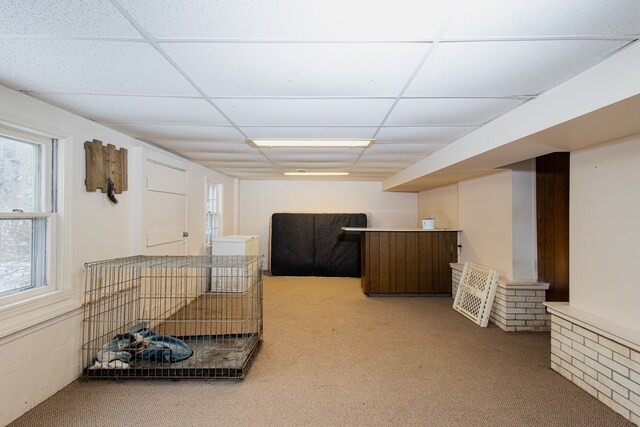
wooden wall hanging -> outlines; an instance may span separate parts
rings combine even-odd
[[[109,144],[105,147],[100,140],[94,140],[84,142],[86,161],[86,191],[91,192],[101,189],[102,193],[106,193],[112,202],[118,203],[113,194],[120,194],[124,191],[128,191],[128,173],[127,150],[124,148],[116,149],[113,144]]]

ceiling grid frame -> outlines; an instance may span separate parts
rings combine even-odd
[[[433,54],[449,46],[462,45],[469,46],[490,43],[497,45],[512,43],[541,43],[536,48],[546,42],[553,44],[582,42],[595,46],[594,42],[605,43],[600,51],[583,62],[579,66],[570,61],[558,68],[558,72],[566,71],[554,85],[590,68],[637,40],[640,36],[640,13],[636,10],[640,7],[628,0],[614,0],[607,4],[588,0],[581,2],[577,0],[568,0],[560,6],[551,0],[530,1],[526,0],[517,8],[519,14],[513,21],[517,23],[530,25],[519,32],[513,31],[516,27],[512,22],[500,21],[499,10],[485,10],[485,5],[496,5],[506,10],[514,8],[507,2],[497,0],[481,1],[482,6],[464,4],[462,0],[448,10],[449,14],[447,22],[439,26],[437,33],[420,33],[413,30],[418,27],[407,27],[403,21],[398,22],[411,30],[394,33],[384,27],[380,33],[371,30],[374,26],[363,30],[364,38],[349,28],[346,33],[340,29],[336,32],[322,32],[321,37],[305,30],[299,31],[300,25],[287,26],[285,30],[279,29],[269,32],[275,27],[264,24],[257,32],[252,30],[246,32],[238,31],[224,32],[235,24],[222,22],[222,33],[215,24],[210,36],[191,32],[187,26],[180,26],[189,22],[180,20],[181,9],[200,4],[208,6],[213,5],[211,10],[218,10],[216,4],[223,6],[223,11],[239,17],[234,9],[242,4],[250,6],[251,15],[257,17],[262,15],[255,10],[277,10],[270,7],[290,6],[285,0],[277,0],[262,4],[255,4],[241,0],[232,6],[213,0],[192,0],[179,7],[167,0],[132,2],[128,0],[112,0],[102,3],[92,0],[86,0],[87,11],[72,10],[73,4],[42,3],[47,12],[53,12],[52,22],[56,23],[56,10],[60,22],[68,22],[73,25],[57,30],[45,25],[34,16],[36,26],[30,25],[30,14],[38,12],[25,9],[21,10],[21,3],[17,0],[7,0],[3,5],[13,5],[19,12],[4,15],[16,15],[25,21],[10,22],[0,33],[0,51],[6,59],[8,46],[16,39],[25,41],[27,50],[30,46],[45,46],[51,41],[77,43],[87,43],[87,50],[94,44],[103,43],[123,44],[122,50],[131,49],[128,44],[147,45],[159,54],[197,94],[191,95],[175,93],[163,93],[157,90],[145,90],[145,88],[154,89],[157,85],[141,85],[141,91],[118,90],[116,85],[96,85],[109,90],[105,91],[93,91],[90,87],[76,86],[76,90],[68,85],[63,87],[63,91],[47,90],[46,84],[31,87],[29,78],[18,79],[5,72],[15,70],[20,77],[20,62],[13,68],[0,66],[0,83],[19,90],[29,95],[123,132],[141,140],[167,149],[186,158],[200,154],[204,156],[215,155],[216,150],[220,149],[221,157],[229,160],[229,168],[218,167],[218,171],[240,178],[254,179],[255,175],[249,174],[243,175],[248,169],[234,168],[233,162],[241,163],[243,155],[248,155],[246,151],[219,145],[225,143],[250,146],[245,141],[255,133],[259,138],[271,133],[289,135],[321,136],[360,135],[365,139],[371,136],[363,132],[375,132],[377,142],[370,147],[385,147],[381,152],[370,148],[361,151],[357,159],[348,168],[354,172],[349,179],[361,179],[382,181],[389,176],[387,167],[376,169],[380,172],[376,178],[371,171],[358,176],[357,170],[372,170],[367,165],[368,160],[381,159],[386,155],[415,156],[415,161],[421,160],[438,150],[454,143],[459,139],[491,122],[505,113],[498,108],[495,116],[471,115],[474,121],[453,120],[449,113],[456,109],[452,106],[459,105],[463,110],[473,108],[473,100],[513,100],[515,105],[520,101],[524,103],[533,100],[555,86],[546,84],[541,91],[505,91],[499,94],[488,92],[481,95],[471,93],[447,94],[431,94],[411,89],[412,83],[419,75],[420,70],[431,65]],[[224,45],[241,47],[252,44],[265,46],[283,44],[304,46],[312,44],[331,46],[348,46],[407,45],[428,45],[428,49],[419,60],[419,64],[400,86],[400,90],[395,94],[382,92],[374,89],[368,92],[342,94],[337,91],[326,90],[316,93],[310,91],[302,93],[282,93],[272,92],[269,97],[258,93],[239,93],[235,94],[213,93],[205,89],[198,77],[191,74],[188,69],[165,48],[174,44]],[[277,106],[273,100],[291,100],[282,104],[293,111],[300,105],[297,101],[323,100],[326,104],[328,113],[333,107],[344,108],[352,100],[363,100],[393,101],[385,116],[375,124],[361,111],[354,111],[352,118],[332,122],[330,113],[323,121],[317,117],[305,122],[302,115],[297,123],[290,120],[276,120],[269,122],[262,122],[251,120],[236,120],[233,108],[221,108],[221,100],[229,100],[229,105],[233,105],[235,100],[262,100],[266,106]],[[173,117],[146,111],[130,116],[122,114],[117,116],[118,111],[115,100],[110,107],[96,104],[95,108],[83,109],[77,107],[82,101],[82,97],[103,97],[120,98],[122,105],[145,104],[139,99],[146,98],[150,102],[157,99],[158,105],[172,105],[168,100],[185,100],[186,105],[191,102],[205,102],[221,116],[207,121],[204,116],[188,117],[189,109]],[[298,154],[301,161],[307,156],[303,153],[284,153],[278,149],[265,150],[249,147],[256,154],[260,154],[265,161],[261,174],[270,167],[274,173],[261,175],[260,179],[282,179],[281,173],[286,169],[277,163],[279,158],[285,157],[294,159]],[[435,3],[409,1],[414,9],[402,10],[402,5],[393,6],[399,11],[383,18],[391,23],[394,16],[411,16],[410,24],[414,24],[422,19],[426,22],[436,22],[425,18],[432,14],[430,9]],[[171,25],[173,18],[158,18],[145,19],[149,15],[160,14],[164,3],[178,14],[177,25],[173,30],[158,30],[159,26],[147,25],[165,22]],[[401,103],[409,100],[424,100],[426,102],[406,105],[429,106],[422,114],[396,116],[400,111]],[[451,109],[443,112],[438,110],[438,105],[448,105],[436,102],[431,103],[426,100],[452,100]],[[333,3],[340,3],[329,0],[327,6],[310,3],[311,7],[319,8],[330,12]],[[580,5],[575,14],[564,15],[565,22],[558,11],[565,12],[575,5]],[[447,122],[435,123],[430,118],[433,112],[439,113],[440,118],[444,117]],[[505,25],[496,29],[485,24],[481,19],[488,17],[492,25],[496,23]],[[90,22],[92,14],[97,17],[98,27],[87,26],[86,22]],[[362,13],[366,17],[374,16],[376,12],[361,9],[358,13]],[[533,22],[531,16],[550,18],[549,22],[537,21]],[[573,53],[573,46],[567,45],[560,52]],[[426,14],[416,13],[423,4],[427,5]],[[294,18],[296,13],[288,13],[282,19]],[[63,18],[64,14],[71,10],[72,19]],[[124,21],[112,22],[116,15],[120,15]],[[249,28],[250,22],[245,20],[241,28]],[[238,140],[231,138],[230,131],[238,134]],[[291,10],[302,10],[304,7],[297,4]],[[365,8],[374,9],[378,6],[367,3]],[[188,11],[185,16],[201,18]],[[538,61],[534,66],[543,67],[545,62]],[[52,73],[51,81],[55,83],[56,69]],[[451,29],[452,21],[456,31],[448,32],[445,28]],[[397,166],[393,173],[400,172],[403,167]],[[340,4],[341,13],[345,11],[346,5]],[[163,135],[163,130],[174,127],[171,131]],[[281,115],[273,117],[286,117],[286,108]],[[588,55],[590,50],[586,47],[583,56]],[[180,150],[180,143],[184,143],[185,151]],[[476,16],[478,12],[492,12]],[[106,57],[97,59],[108,60],[112,58]],[[33,62],[30,58],[24,65]],[[383,50],[372,50],[372,52],[383,52]],[[78,20],[82,16],[89,19]],[[105,56],[109,52],[103,48]],[[107,11],[108,6],[115,8]],[[6,23],[1,16],[0,22]],[[201,144],[192,144],[198,140]],[[478,108],[482,107],[483,103],[479,103]],[[116,29],[124,29],[121,33]],[[532,6],[538,8],[529,10]],[[605,11],[610,13],[595,13]],[[198,25],[203,26],[203,20]],[[480,25],[475,26],[476,20]],[[488,107],[493,104],[485,103]],[[55,85],[49,87],[55,89]],[[343,16],[349,17],[348,13]]]
[[[223,110],[219,108],[199,86],[169,55],[159,44],[148,31],[145,30],[124,8],[119,2],[118,0],[109,0],[111,3],[131,24],[148,42],[151,46],[173,66],[182,76],[202,97],[206,101],[228,121],[236,131],[246,139],[247,135],[231,120]],[[263,153],[259,148],[258,150],[276,170],[282,171],[272,162],[270,158]]]

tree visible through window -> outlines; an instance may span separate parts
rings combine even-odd
[[[207,247],[212,245],[214,239],[219,238],[220,203],[219,205],[219,185],[207,184],[206,208],[205,215],[205,241]]]
[[[42,286],[46,283],[46,245],[48,220],[51,214],[51,192],[46,190],[50,182],[51,166],[47,162],[51,151],[49,146],[35,142],[16,139],[6,136],[0,135],[0,295]]]

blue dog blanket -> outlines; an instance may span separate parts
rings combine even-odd
[[[185,343],[181,340],[172,336],[166,335],[159,335],[154,331],[146,327],[146,323],[141,323],[130,329],[127,334],[113,339],[103,346],[96,356],[97,366],[102,367],[111,367],[128,368],[132,358],[136,359],[160,362],[161,363],[174,363],[188,358],[192,356],[193,350]],[[122,364],[112,364],[116,361],[120,361]]]

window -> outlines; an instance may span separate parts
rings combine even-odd
[[[220,207],[219,196],[219,191],[220,185],[210,184],[206,184],[206,199],[205,222],[205,243],[207,247],[212,246],[213,240],[219,238]]]
[[[54,149],[56,141],[37,136],[19,132],[5,133],[5,128],[0,128],[0,297],[32,289],[46,286],[52,275],[52,253],[50,249],[55,229],[55,198],[53,189],[54,173]]]

